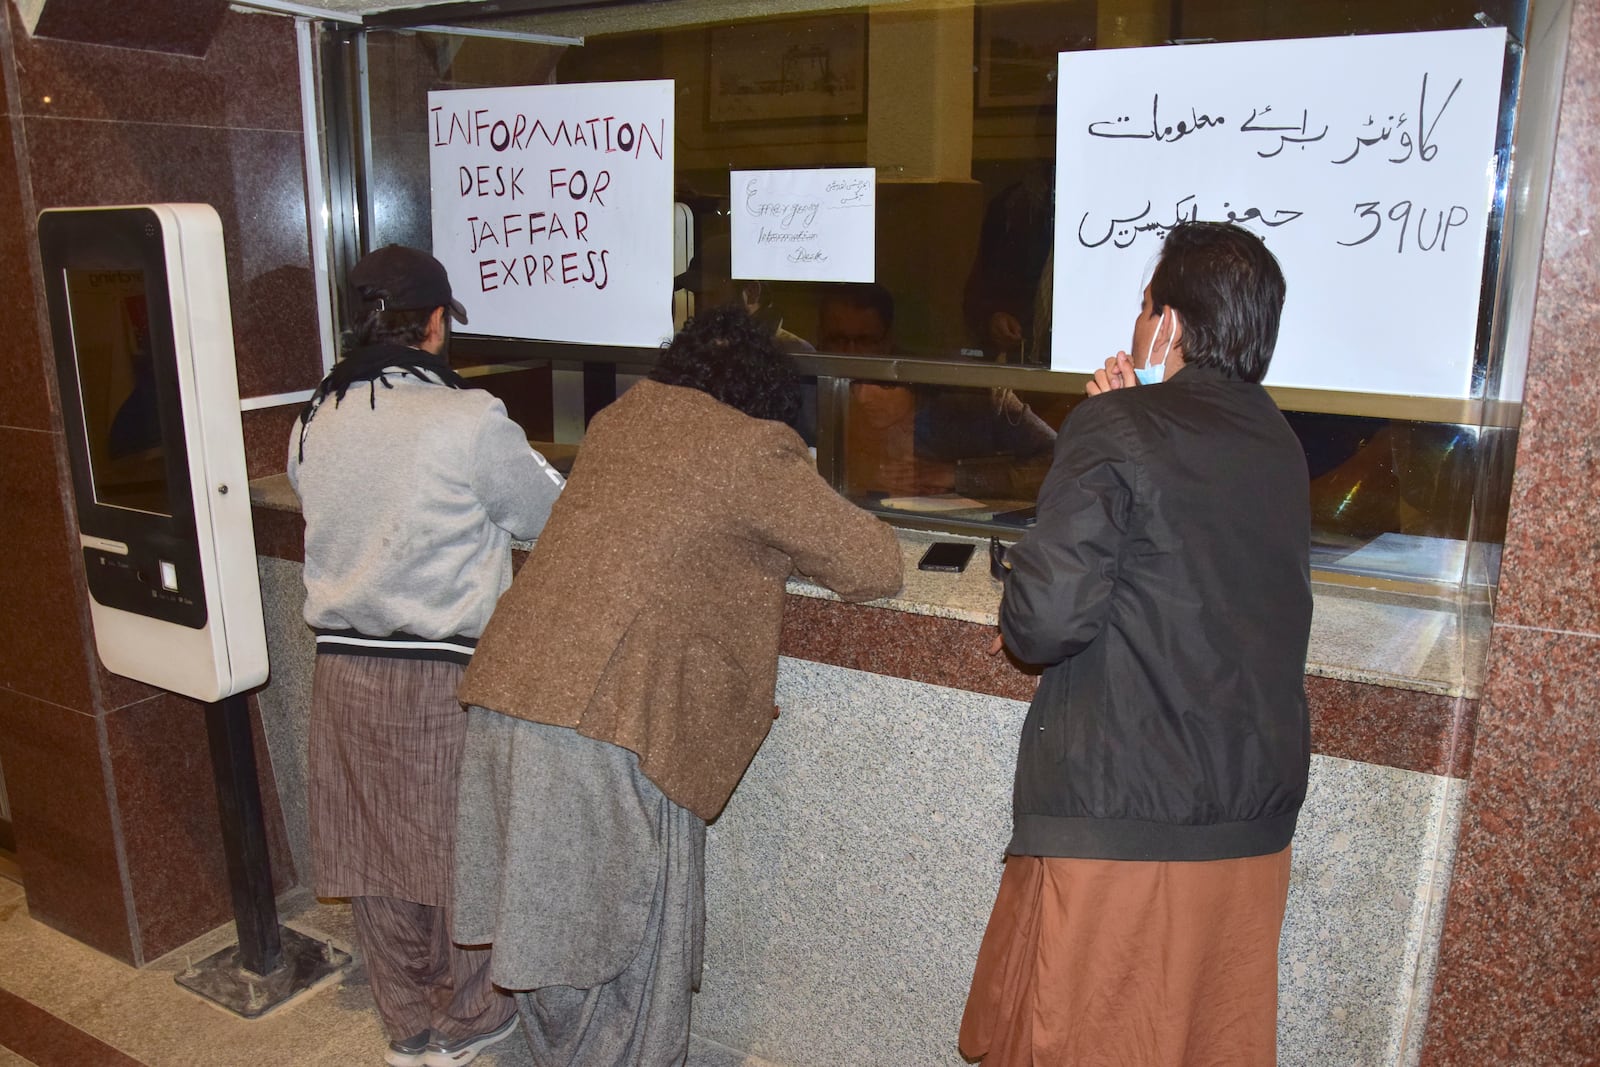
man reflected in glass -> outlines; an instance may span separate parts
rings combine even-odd
[[[877,494],[888,499],[956,494],[1010,500],[1019,494],[1014,466],[1038,459],[1041,475],[1056,433],[1010,389],[969,389],[856,381],[852,383],[845,425],[846,491],[854,496]],[[837,284],[824,289],[819,303],[818,346],[825,353],[860,356],[891,356],[898,353],[894,335],[895,304],[891,293],[881,284]]]

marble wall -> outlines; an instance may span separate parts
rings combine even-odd
[[[1483,1064],[1575,1065],[1600,1063],[1600,801],[1600,496],[1600,300],[1600,264],[1593,247],[1600,221],[1600,3],[1574,3],[1557,142],[1505,555],[1473,770],[1424,1061],[1430,1067],[1476,1067]]]
[[[1600,270],[1591,249],[1600,206],[1600,143],[1595,129],[1600,81],[1600,4],[1576,2],[1506,556],[1486,688],[1481,703],[1387,698],[1394,730],[1374,730],[1358,709],[1320,741],[1316,789],[1338,810],[1378,798],[1358,837],[1346,826],[1298,856],[1285,962],[1328,977],[1328,992],[1285,1032],[1286,1049],[1304,1047],[1295,1025],[1370,1063],[1416,1056],[1430,959],[1427,929],[1435,922],[1460,788],[1443,776],[1468,769],[1460,739],[1478,731],[1423,1063],[1586,1063],[1600,1060],[1599,822],[1593,797],[1600,794],[1600,594],[1596,594],[1600,401]],[[165,851],[210,884],[209,782],[199,773],[195,712],[102,672],[91,649],[38,304],[31,221],[39,207],[70,202],[193,199],[215,203],[225,218],[242,388],[248,395],[307,387],[317,374],[292,22],[229,9],[202,58],[28,38],[8,7],[0,23],[0,76],[10,152],[0,153],[0,267],[15,307],[0,393],[0,535],[13,553],[0,578],[0,745],[31,908],[72,935],[129,960],[146,959],[193,924],[217,921],[216,898],[140,858]],[[721,993],[713,971],[699,1019],[707,1033],[782,1052],[785,1029]],[[742,846],[718,858],[723,929],[793,945],[798,912],[752,914],[750,901],[725,899],[743,868]],[[994,729],[1004,696],[949,698],[933,681],[880,679],[867,685],[905,686],[898,707],[952,701],[964,730]],[[273,650],[285,689],[261,700],[286,802],[296,789],[281,720],[296,683],[282,647]],[[292,410],[246,416],[253,474],[276,470]],[[1381,932],[1389,947],[1367,992],[1381,1006],[1353,1015],[1336,986]],[[821,706],[802,712],[812,680],[850,689],[860,671],[786,662],[798,716],[828,731]],[[1346,898],[1343,926],[1296,925],[1319,910],[1317,893],[1355,892],[1377,877],[1363,913]],[[929,930],[925,922],[903,925],[908,944],[948,945],[971,932],[971,914]],[[910,960],[901,971],[949,1011],[953,950],[940,979]],[[931,760],[918,779],[929,788],[962,773],[909,733],[899,741]],[[1410,722],[1431,732],[1391,767],[1371,754],[1405,746]],[[916,878],[948,890],[947,873],[919,858]],[[980,847],[992,831],[976,823],[949,833]],[[717,967],[739,967],[737,947],[721,933]],[[717,849],[736,845],[739,809],[730,809]],[[1339,860],[1342,831],[1346,851],[1375,859],[1377,872]],[[788,992],[820,991],[820,977],[796,974]],[[827,886],[801,886],[792,904],[826,898]],[[814,848],[828,849],[826,829],[802,828]],[[1325,703],[1341,703],[1342,683],[1323,682]],[[915,822],[938,814],[911,805],[899,814]],[[936,1036],[949,1020],[938,1015],[921,1028]],[[753,842],[763,817],[752,807],[748,827]],[[290,840],[303,838],[289,801]],[[969,868],[960,892],[983,880]]]
[[[197,200],[215,205],[223,219],[241,384],[246,395],[307,387],[320,370],[307,233],[296,50],[292,19],[228,11],[219,0],[179,0],[163,5],[162,18],[216,26],[202,57],[29,36],[11,3],[0,14],[0,77],[4,78],[6,149],[0,156],[0,278],[12,302],[0,400],[0,533],[11,555],[0,575],[0,751],[31,914],[121,959],[143,963],[231,916],[201,706],[104,672],[93,651],[55,397],[35,242],[34,217],[46,206]],[[292,882],[293,870],[278,817],[270,765],[262,765],[280,884]],[[260,460],[258,470],[280,462],[286,427]]]
[[[996,886],[1009,826],[1011,768],[1025,703],[821,664],[784,659],[777,694],[783,713],[726,811],[708,833],[706,968],[692,1026],[696,1035],[785,1067],[830,1067],[891,1062],[959,1067],[955,1037],[971,971]],[[1281,950],[1280,1062],[1286,1065],[1400,1064],[1431,980],[1440,911],[1438,890],[1448,881],[1461,783],[1442,776],[1318,755],[1296,842],[1290,897]]]
[[[778,698],[783,713],[723,815],[708,829],[706,966],[692,1024],[698,1038],[727,1050],[728,1062],[777,1067],[854,1067],[887,1062],[957,1067],[956,1028],[1009,835],[1011,772],[1024,701],[787,656],[781,661]],[[1320,745],[1297,838],[1281,956],[1280,1060],[1284,1065],[1414,1064],[1420,1047],[1415,1021],[1425,1018],[1465,782],[1433,771],[1323,755]],[[296,855],[305,855],[305,741],[314,645],[299,618],[302,567],[293,560],[260,560],[274,670],[271,686],[258,695]],[[821,633],[859,650],[875,646],[893,657],[905,644],[881,644],[832,614],[811,620],[809,610],[845,613],[847,606],[791,596],[799,617],[822,625],[786,628],[785,647],[796,652]],[[876,611],[927,627],[941,620]],[[1425,694],[1406,694],[1426,708]]]
[[[59,429],[51,387],[45,375],[30,256],[32,207],[26,176],[16,164],[23,131],[17,77],[11,54],[9,18],[0,17],[0,79],[4,79],[6,144],[0,155],[0,283],[12,298],[11,336],[0,352],[6,387],[0,390],[0,501],[0,535],[11,550],[9,565],[0,570],[0,755],[7,770],[7,787],[19,853],[27,857],[42,896],[62,903],[46,912],[46,921],[107,951],[130,943],[128,907],[120,877],[120,847],[110,814],[101,755],[101,725],[96,714],[96,679],[85,649],[81,575],[70,546]]]

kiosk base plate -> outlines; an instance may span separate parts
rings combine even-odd
[[[337,973],[351,962],[350,954],[287,927],[280,927],[281,962],[277,969],[266,975],[258,975],[240,964],[238,945],[230,945],[178,974],[175,979],[178,984],[247,1019],[259,1017]]]

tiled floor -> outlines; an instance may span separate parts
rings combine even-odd
[[[244,1021],[176,986],[173,975],[234,939],[231,923],[142,969],[131,968],[30,919],[22,886],[0,876],[0,989],[55,1017],[43,1019],[62,1041],[40,1044],[36,1025],[28,1058],[0,1043],[0,1067],[100,1067],[68,1051],[73,1027],[146,1067],[224,1067],[294,1064],[298,1067],[348,1067],[366,1064],[381,1065],[384,1042],[359,961],[348,973],[255,1021]],[[348,907],[320,904],[305,891],[297,891],[279,901],[284,923],[349,949],[353,930]],[[486,1067],[531,1067],[531,1058],[519,1034],[477,1060]],[[741,1067],[746,1059],[719,1046],[695,1042],[688,1067]]]

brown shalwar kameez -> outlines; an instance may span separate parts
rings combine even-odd
[[[1275,1063],[1278,943],[1289,883],[1290,849],[1266,856],[1198,862],[1148,862],[1009,856],[979,955],[960,1031],[960,1052],[987,1067],[1269,1067]]]
[[[351,897],[373,997],[390,1038],[400,1041],[429,1029],[446,1041],[492,1032],[515,1013],[514,1001],[490,983],[488,948],[466,949],[452,942],[448,925],[453,875],[457,784],[467,718],[454,696],[463,668],[453,662],[324,654],[317,657],[313,686],[309,784],[315,887],[319,897]]]

